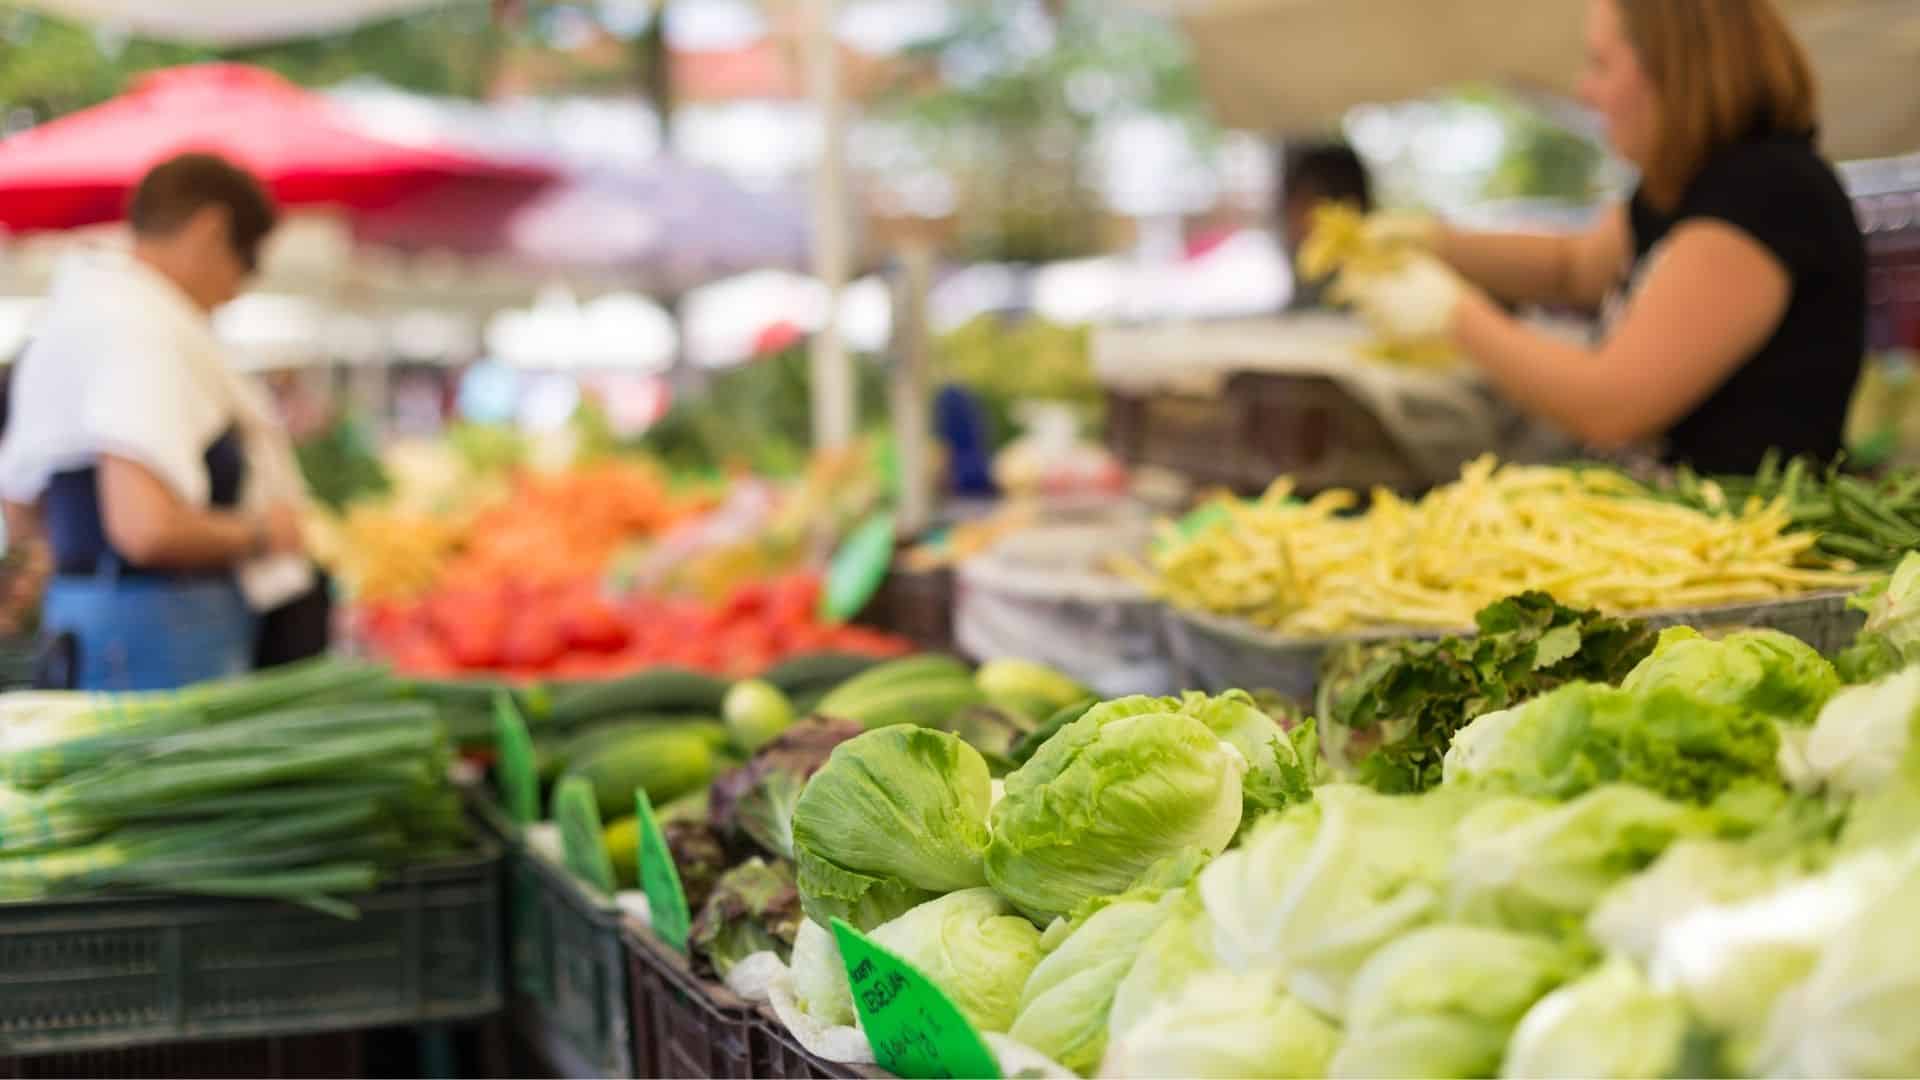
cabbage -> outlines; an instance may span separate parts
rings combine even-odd
[[[1906,851],[1890,881],[1826,941],[1808,978],[1777,1001],[1754,1067],[1770,1076],[1920,1077],[1920,1024],[1915,1023],[1916,1008],[1920,1006],[1920,882],[1920,845]]]
[[[1759,713],[1790,723],[1807,723],[1839,688],[1839,678],[1831,663],[1804,642],[1776,630],[1739,631],[1718,640],[1706,638],[1695,630],[1678,626],[1664,631],[1653,653],[1626,676],[1621,689],[1640,696],[1662,687],[1673,687],[1698,700]]]
[[[1320,1012],[1339,1017],[1350,978],[1377,948],[1409,929],[1433,920],[1441,911],[1454,828],[1471,802],[1456,791],[1439,790],[1418,796],[1388,796],[1351,784],[1319,788],[1314,803],[1288,810],[1273,825],[1262,825],[1242,848],[1219,859],[1200,876],[1200,896],[1215,927],[1215,951],[1226,963],[1241,968],[1268,968],[1282,973],[1292,994]]]
[[[1338,1029],[1285,993],[1273,975],[1217,972],[1196,976],[1178,993],[1117,1040],[1100,1074],[1125,1078],[1313,1078],[1322,1077],[1339,1041]]]
[[[1806,786],[1820,786],[1849,795],[1864,795],[1881,789],[1896,776],[1920,715],[1920,667],[1913,667],[1868,686],[1849,688],[1831,699],[1798,749]]]
[[[1707,815],[1637,787],[1608,784],[1562,805],[1515,797],[1497,799],[1475,809],[1462,822],[1456,836],[1457,850],[1451,868],[1450,915],[1459,921],[1542,931],[1556,931],[1579,919],[1617,882],[1647,866],[1678,836],[1707,825]]]
[[[1013,1022],[1021,990],[1041,957],[1039,931],[988,888],[976,888],[956,892],[919,906],[873,931],[871,940],[905,959],[940,987],[978,1031],[1006,1032]]]
[[[1750,780],[1777,781],[1779,736],[1773,719],[1761,713],[1707,699],[1674,685],[1655,685],[1638,693],[1585,683],[1568,685],[1511,710],[1482,717],[1459,733],[1444,760],[1445,784],[1476,787],[1552,799],[1567,799],[1605,783],[1620,782],[1636,784],[1672,798],[1706,804],[1735,784]]]
[[[825,926],[836,916],[865,931],[941,894],[986,884],[981,857],[987,845],[986,820],[991,797],[991,779],[984,758],[954,735],[910,726],[895,726],[869,732],[835,746],[825,766],[810,778],[793,812],[793,833],[801,899],[806,916]]]
[[[1168,908],[1162,922],[1142,943],[1116,988],[1108,1017],[1108,1033],[1117,1039],[1133,1030],[1156,1006],[1177,996],[1192,978],[1220,967],[1213,949],[1214,929],[1194,889],[1167,897]]]
[[[1191,849],[1213,852],[1224,850],[1241,823],[1243,759],[1198,719],[1168,710],[1170,701],[1132,697],[1098,706],[1048,740],[1029,761],[1006,778],[1005,797],[992,808],[992,839],[986,853],[986,877],[992,886],[1038,923],[1068,914],[1090,899],[1126,892],[1159,859]]]
[[[1500,1073],[1506,1078],[1567,1078],[1571,1080],[1652,1080],[1677,1074],[1689,1023],[1686,1009],[1677,996],[1655,990],[1632,963],[1616,956],[1597,970],[1545,996],[1528,1011],[1512,1034]]]
[[[1346,1010],[1346,1040],[1329,1066],[1334,1077],[1475,1077],[1495,1074],[1512,1028],[1535,1002],[1576,972],[1573,960],[1561,947],[1546,939],[1508,931],[1440,924],[1417,930],[1376,951],[1353,981]]]
[[[1664,928],[1650,968],[1655,985],[1678,990],[1698,1018],[1727,1039],[1728,1061],[1736,1071],[1747,1072],[1753,1064],[1754,1050],[1777,1003],[1787,991],[1813,973],[1824,946],[1865,911],[1898,879],[1898,861],[1882,851],[1849,859],[1812,878],[1796,881],[1747,901],[1697,910]],[[1913,964],[1915,935],[1909,911],[1906,950],[1897,963]]]
[[[1651,962],[1665,929],[1698,911],[1741,901],[1766,893],[1790,878],[1790,865],[1766,858],[1739,844],[1726,841],[1689,839],[1676,842],[1648,869],[1611,889],[1587,916],[1586,929],[1592,940],[1643,965]]]

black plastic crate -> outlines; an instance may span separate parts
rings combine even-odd
[[[514,1022],[519,1035],[560,1074],[575,1077],[636,1077],[646,1057],[635,1044],[636,1031],[629,1025],[628,974],[618,911],[611,899],[597,894],[565,869],[531,849],[489,795],[476,792],[471,796],[477,814],[502,840],[506,849],[508,951]]]
[[[641,1045],[651,1048],[652,1058],[641,1063],[645,1075],[661,1077],[706,1077],[715,1080],[746,1080],[769,1075],[755,1055],[759,1040],[757,1019],[752,1005],[715,983],[703,981],[694,975],[686,958],[631,921],[625,938],[629,963],[633,1025]]]
[[[340,1032],[274,1038],[182,1042],[117,1049],[78,1051],[36,1056],[0,1058],[0,1078],[7,1080],[77,1080],[96,1077],[116,1077],[131,1080],[190,1077],[214,1080],[318,1080],[367,1074],[366,1035],[361,1032]]]
[[[186,1041],[287,1036],[321,1031],[471,1019],[495,1013],[503,1004],[499,849],[487,842],[472,853],[404,871],[378,890],[353,900],[361,915],[352,921],[281,902],[165,896],[108,896],[0,905],[0,1055],[38,1055]]]

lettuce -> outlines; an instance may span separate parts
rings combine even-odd
[[[1200,720],[1176,709],[1180,703],[1162,699],[1130,698],[1097,706],[1047,741],[1029,761],[1005,779],[1005,796],[993,808],[984,870],[991,885],[1037,923],[1070,914],[1090,899],[1124,893],[1161,859],[1187,850],[1223,851],[1240,827],[1245,760]]]
[[[1663,928],[1649,971],[1656,985],[1676,989],[1697,1017],[1726,1040],[1727,1065],[1743,1074],[1754,1068],[1757,1045],[1784,994],[1813,973],[1826,945],[1858,918],[1899,879],[1898,860],[1879,850],[1850,858],[1813,877],[1796,880],[1748,900],[1696,910]],[[1914,938],[1909,909],[1906,952],[1898,962],[1912,965]]]
[[[825,766],[809,779],[794,809],[792,826],[802,907],[809,918],[825,926],[836,916],[865,931],[941,894],[986,884],[982,860],[988,838],[986,825],[992,783],[986,763],[977,751],[950,734],[904,725],[869,732],[835,746]]]
[[[1144,890],[1115,899],[1076,924],[1056,923],[1042,941],[1054,946],[1035,968],[1022,991],[1016,1019],[1008,1034],[1071,1070],[1086,1074],[1099,1065],[1108,1042],[1109,1016],[1119,984],[1134,965],[1141,943],[1155,933],[1179,904],[1179,894],[1163,895],[1160,890]]]
[[[1607,783],[1632,783],[1676,800],[1707,804],[1735,785],[1751,780],[1778,783],[1780,738],[1773,718],[1750,709],[1693,696],[1688,690],[1658,682],[1637,692],[1590,684],[1571,684],[1511,710],[1484,716],[1458,734],[1445,760],[1445,783],[1552,799],[1567,799]]]
[[[1610,784],[1592,790],[1562,805],[1518,797],[1499,798],[1477,808],[1463,820],[1456,834],[1457,850],[1451,866],[1450,914],[1458,921],[1548,932],[1574,927],[1614,884],[1646,867],[1677,837],[1709,828],[1712,822],[1706,813],[1665,799],[1642,788]]]
[[[1866,613],[1865,623],[1854,644],[1837,658],[1836,666],[1849,684],[1869,682],[1893,673],[1920,661],[1920,553],[1908,553],[1889,577],[1853,598],[1849,605]]]
[[[1473,800],[1455,791],[1434,791],[1418,797],[1384,795],[1356,785],[1332,785],[1319,789],[1314,803],[1292,809],[1258,828],[1242,847],[1216,860],[1199,878],[1199,892],[1215,930],[1214,950],[1223,962],[1240,970],[1263,969],[1281,972],[1292,995],[1326,1015],[1340,1016],[1352,976],[1375,950],[1408,930],[1437,918],[1442,911],[1454,828]]]
[[[1021,991],[1041,957],[1040,932],[989,889],[978,888],[959,891],[919,906],[872,931],[872,941],[901,956],[940,987],[978,1031],[1005,1033],[1014,1021]]]
[[[1915,1024],[1915,1010],[1920,1007],[1920,928],[1915,925],[1920,907],[1920,846],[1910,846],[1895,862],[1886,883],[1824,943],[1808,977],[1776,1002],[1753,1064],[1756,1071],[1775,1076],[1841,1076],[1920,1077],[1920,1024]]]
[[[1653,653],[1626,677],[1621,689],[1641,696],[1665,686],[1681,690],[1700,701],[1751,711],[1789,723],[1807,724],[1839,688],[1839,677],[1832,664],[1804,642],[1777,630],[1743,630],[1715,640],[1683,626],[1664,630]]]
[[[1108,1016],[1108,1032],[1112,1038],[1122,1038],[1148,1016],[1156,1006],[1177,996],[1191,979],[1220,967],[1214,948],[1214,929],[1194,888],[1167,897],[1167,909],[1158,927],[1143,939],[1116,988]]]
[[[1874,793],[1896,779],[1920,714],[1920,667],[1913,667],[1869,685],[1850,688],[1838,694],[1822,709],[1811,731],[1797,744],[1798,780],[1804,785],[1856,796]]]
[[[1678,1074],[1690,1022],[1684,1005],[1676,995],[1655,990],[1633,963],[1616,956],[1593,972],[1545,996],[1528,1011],[1514,1031],[1504,1057],[1500,1076],[1513,1080],[1564,1078],[1571,1080],[1653,1080]]]
[[[1324,1075],[1340,1038],[1336,1028],[1286,993],[1271,974],[1213,972],[1196,976],[1177,993],[1116,1041],[1100,1075],[1125,1078],[1316,1078]]]
[[[1516,705],[1574,680],[1616,684],[1654,648],[1654,633],[1644,622],[1566,608],[1537,591],[1500,601],[1476,614],[1477,635],[1349,648],[1331,655],[1323,669],[1316,708],[1326,722],[1323,736],[1337,764],[1346,765],[1353,779],[1386,792],[1418,792],[1441,783],[1443,757],[1455,733],[1476,717]]]
[[[1647,870],[1616,885],[1594,907],[1586,919],[1586,931],[1597,944],[1643,965],[1651,962],[1667,929],[1695,913],[1763,895],[1795,876],[1792,863],[1767,858],[1747,846],[1725,840],[1683,839],[1671,845]]]
[[[1498,1068],[1511,1031],[1534,1003],[1577,972],[1577,962],[1565,949],[1546,939],[1508,931],[1439,924],[1409,933],[1376,952],[1354,979],[1345,1011],[1347,1038],[1330,1064],[1332,1077],[1475,1077],[1492,1075]]]

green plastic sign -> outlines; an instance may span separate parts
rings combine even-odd
[[[617,888],[616,877],[602,838],[602,824],[591,785],[585,778],[576,776],[563,779],[554,792],[553,816],[561,831],[565,863],[573,874],[605,893],[612,894]]]
[[[537,821],[539,814],[539,782],[531,738],[525,723],[509,694],[503,691],[495,693],[493,700],[493,716],[498,757],[494,768],[508,818],[516,824],[525,825]]]
[[[932,1080],[936,1078],[975,1078],[998,1080],[1003,1073],[981,1036],[948,997],[935,984],[906,961],[877,944],[842,920],[835,918],[832,926],[848,976],[856,1007],[879,1066],[905,1080]]]
[[[891,514],[881,513],[870,518],[853,533],[835,553],[830,562],[821,597],[819,615],[824,622],[844,623],[858,615],[877,593],[891,566],[895,540],[895,523]]]
[[[685,893],[670,850],[645,789],[636,789],[636,811],[639,825],[637,862],[639,881],[648,900],[653,933],[681,954],[688,953],[691,917]]]

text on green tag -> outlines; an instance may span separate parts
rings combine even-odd
[[[1000,1067],[980,1035],[947,996],[917,969],[837,918],[832,926],[847,973],[856,1007],[879,1066],[906,1080],[932,1080],[936,1078],[982,1078],[1000,1080]]]
[[[539,784],[531,738],[523,718],[508,693],[501,691],[493,696],[495,741],[498,752],[495,769],[508,818],[517,825],[525,825],[537,821],[539,814]]]
[[[638,820],[638,877],[648,901],[653,933],[681,954],[688,952],[691,916],[683,887],[669,847],[658,823],[650,800],[644,789],[636,789],[636,812]]]

